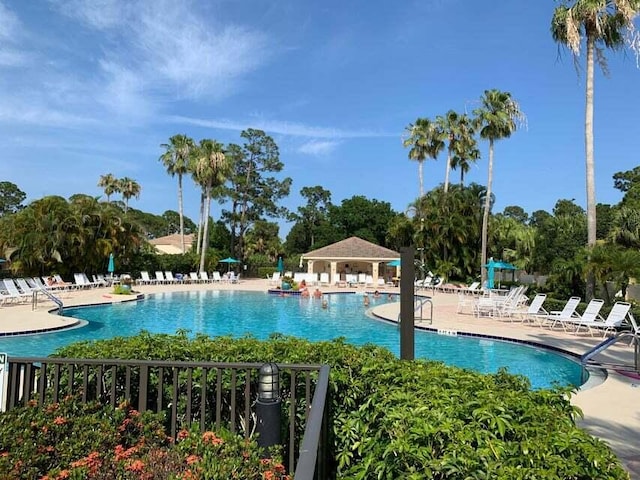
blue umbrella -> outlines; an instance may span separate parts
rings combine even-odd
[[[487,280],[487,288],[491,289],[494,288],[494,284],[495,272],[496,269],[503,270],[515,270],[518,268],[513,265],[506,262],[500,261],[494,261],[492,257],[488,263],[483,266],[487,268],[488,273]]]
[[[115,266],[114,257],[113,253],[110,253],[107,271],[108,271],[112,276],[115,271]]]
[[[240,261],[231,257],[228,257],[220,261],[220,263],[227,263],[228,265],[228,271],[230,271],[230,267],[231,263],[240,263]]]
[[[285,272],[284,271],[284,266],[282,257],[280,257],[278,258],[277,267],[277,271],[281,273]]]
[[[495,263],[492,258],[486,266],[488,270],[487,283],[487,288],[489,289],[493,289],[494,287],[495,267]]]
[[[401,261],[398,259],[390,261],[386,264],[387,266],[396,267],[400,266],[401,265]]]

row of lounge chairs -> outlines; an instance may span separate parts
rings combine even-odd
[[[231,283],[239,283],[241,274],[236,274],[232,272],[222,275],[217,271],[213,271],[211,279],[206,271],[200,272],[190,272],[188,276],[174,276],[171,271],[155,271],[155,278],[152,278],[147,271],[140,271],[141,278],[135,281],[139,285],[167,284],[188,283],[220,283],[224,282]]]
[[[74,276],[74,283],[64,281],[59,274],[43,277],[8,278],[0,281],[0,304],[15,303],[25,302],[32,298],[34,292],[45,290],[57,294],[73,290],[109,286],[115,281],[102,275],[92,275],[93,280],[89,280],[88,276],[83,273],[76,273]]]
[[[376,283],[372,275],[363,273],[359,274],[346,274],[343,276],[335,276],[333,285],[340,287],[348,286],[355,287],[383,287],[387,284],[384,279],[380,277]],[[290,272],[285,272],[283,277],[292,277],[295,282],[299,284],[303,281],[310,286],[331,286],[330,274],[327,272],[318,273]],[[282,276],[280,272],[274,272],[273,274],[266,277],[270,286],[279,287],[282,280]]]
[[[616,333],[626,322],[636,336],[640,334],[640,330],[631,311],[631,304],[627,302],[616,302],[605,319],[600,313],[605,301],[597,298],[591,300],[582,314],[576,311],[577,307],[580,302],[580,297],[571,297],[565,304],[561,311],[546,312],[542,306],[542,302],[538,301],[540,307],[538,311],[528,315],[527,320],[532,323],[542,327],[546,327],[550,329],[561,328],[566,332],[577,334],[583,331],[593,336],[595,332],[602,332],[603,338],[609,333]],[[539,295],[544,302],[544,293]]]
[[[597,332],[601,332],[603,337],[610,333],[614,333],[626,323],[636,335],[640,335],[640,330],[630,310],[632,306],[626,302],[616,302],[605,319],[599,314],[605,302],[600,299],[592,299],[582,314],[577,312],[577,308],[581,300],[580,297],[571,297],[560,311],[546,311],[543,306],[546,299],[546,294],[537,294],[527,307],[528,300],[525,294],[526,287],[519,287],[509,291],[508,295],[502,296],[490,295],[479,297],[473,302],[473,312],[476,317],[496,317],[507,318],[512,321],[518,319],[536,326],[552,329],[560,328],[573,334],[588,333],[592,336]],[[458,313],[461,313],[465,300],[461,296],[458,306]]]

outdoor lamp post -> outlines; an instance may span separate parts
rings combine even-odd
[[[256,409],[257,423],[256,430],[258,434],[258,446],[266,450],[264,455],[268,457],[267,448],[281,444],[280,428],[281,422],[281,404],[280,393],[279,370],[278,366],[274,363],[266,363],[259,368],[258,391],[258,398],[256,404]]]

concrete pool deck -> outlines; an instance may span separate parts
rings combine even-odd
[[[581,426],[610,445],[630,472],[632,478],[640,480],[640,454],[636,448],[640,443],[640,379],[631,378],[610,370],[603,382],[581,390],[572,396],[572,403],[582,409],[585,418],[579,422]],[[457,314],[458,296],[450,293],[435,292],[432,297],[434,307],[433,322],[425,321],[416,322],[416,326],[452,331],[507,338],[549,346],[580,355],[599,343],[602,338],[585,335],[574,335],[502,319],[477,318],[472,315],[469,307],[461,314]],[[0,335],[11,335],[27,332],[45,331],[68,327],[75,324],[76,320],[48,313],[56,308],[55,304],[40,295],[38,305],[33,310],[31,304],[11,304],[0,307]],[[267,291],[268,285],[265,279],[247,279],[238,284],[219,283],[207,284],[141,285],[133,288],[141,294],[148,294],[171,291],[224,290]],[[92,304],[113,303],[130,300],[135,300],[135,296],[112,295],[110,288],[96,288],[87,290],[59,292],[65,307]],[[605,362],[633,364],[633,348],[623,344],[614,344],[597,358]],[[398,318],[399,302],[387,303],[376,306],[374,301],[370,306],[375,315],[392,321]],[[343,293],[364,290],[322,287],[321,291]],[[383,294],[391,292],[397,295],[399,289],[386,287]]]

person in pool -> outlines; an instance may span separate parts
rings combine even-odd
[[[314,298],[321,298],[322,296],[322,292],[317,288],[316,288],[313,294]]]

